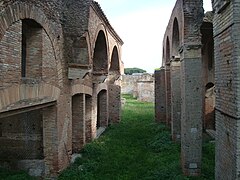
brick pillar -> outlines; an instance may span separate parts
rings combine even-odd
[[[99,92],[97,96],[97,121],[99,122],[97,122],[99,127],[107,127],[108,125],[108,98],[107,91],[105,90],[103,90]]]
[[[157,122],[166,123],[166,99],[165,82],[165,71],[164,67],[161,67],[161,69],[155,71],[155,121]]]
[[[170,69],[172,70],[170,71],[171,77],[171,118],[171,129],[172,139],[175,141],[180,141],[181,133],[181,97],[180,78],[180,60],[179,58],[175,58],[175,59],[171,61]]]
[[[90,95],[86,95],[85,98],[86,105],[85,106],[85,113],[86,129],[86,141],[87,143],[91,142],[92,138],[93,138],[92,135],[92,115],[93,111],[92,104],[92,97]]]
[[[45,174],[46,176],[50,175],[52,176],[56,176],[59,168],[58,165],[58,141],[57,122],[57,110],[56,106],[49,106],[51,107],[44,108],[43,111],[43,140],[44,152],[45,170]]]
[[[171,79],[170,70],[170,64],[166,64],[165,71],[165,87],[166,91],[165,89],[166,93],[166,122],[169,127],[171,126],[171,81],[170,77]]]
[[[83,147],[85,143],[85,104],[85,94],[77,94],[72,97],[72,153],[78,153]]]
[[[109,84],[108,89],[109,97],[108,101],[109,99],[109,123],[116,123],[120,122],[121,106],[121,87],[117,85],[111,84]]]
[[[201,171],[202,144],[202,129],[203,107],[203,97],[202,72],[201,47],[200,43],[195,45],[185,45],[181,57],[181,96],[182,100],[181,109],[181,148],[182,168],[185,175],[190,175],[192,176],[199,175]]]
[[[97,96],[98,98],[97,90],[98,84],[93,83],[93,89],[92,104],[92,113],[91,128],[91,135],[92,139],[95,139],[97,135],[97,99],[98,101]]]

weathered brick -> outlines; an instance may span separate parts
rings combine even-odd
[[[1,14],[0,19],[0,91],[0,141],[1,145],[0,154],[8,150],[13,158],[18,146],[20,151],[24,151],[23,144],[27,142],[28,132],[22,132],[26,126],[32,128],[25,115],[29,117],[29,122],[37,122],[35,128],[43,133],[31,133],[32,138],[40,137],[39,141],[28,141],[33,144],[30,155],[22,157],[17,164],[30,171],[24,163],[28,162],[33,164],[36,168],[38,163],[44,163],[41,175],[48,176],[55,176],[69,164],[72,153],[78,152],[86,142],[93,140],[96,136],[97,114],[101,114],[99,119],[102,126],[108,127],[109,103],[120,104],[120,90],[116,93],[109,94],[107,90],[119,84],[117,79],[108,78],[109,68],[112,68],[110,77],[118,77],[123,70],[123,65],[121,59],[121,46],[123,42],[112,27],[98,4],[92,1],[51,0],[47,1],[33,0],[5,0],[0,3]],[[84,72],[84,76],[75,76],[72,80],[68,76],[68,71],[72,66],[78,70]],[[119,122],[120,106],[111,109],[112,122]],[[14,127],[19,124],[19,128],[15,128],[15,135],[11,135],[10,131],[6,125],[12,122]],[[113,50],[118,55],[113,57],[115,64],[111,67],[110,55],[114,54]],[[96,61],[103,56],[102,62],[105,63],[104,70],[100,69],[102,64]],[[17,133],[22,140],[13,141]],[[2,137],[8,130],[10,135],[3,138]],[[28,161],[31,156],[37,159],[33,161]],[[102,48],[101,44],[105,44],[106,48]],[[95,79],[102,80],[102,82],[96,82]],[[93,66],[98,66],[93,72]],[[95,46],[100,50],[96,52]],[[25,147],[27,152],[30,147]],[[41,149],[41,155],[37,155]],[[26,62],[25,67],[22,62]],[[100,92],[104,92],[102,97]],[[25,68],[25,74],[22,73]]]

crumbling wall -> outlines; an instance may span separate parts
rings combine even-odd
[[[124,94],[131,94],[139,100],[142,101],[150,102],[154,102],[154,78],[151,74],[143,73],[136,73],[132,75],[123,75],[122,78],[122,89],[121,93]]]

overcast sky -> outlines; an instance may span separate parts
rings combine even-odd
[[[173,8],[175,4],[176,0],[96,0],[100,5],[114,29],[117,32],[124,42],[122,49],[122,58],[125,67],[138,67],[143,69],[150,73],[153,73],[155,68],[159,68],[161,66],[162,48],[162,44],[163,36],[171,14]],[[204,0],[204,7],[205,11],[211,10],[211,0]]]

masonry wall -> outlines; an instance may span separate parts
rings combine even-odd
[[[180,98],[181,106],[181,163],[183,172],[185,175],[196,176],[200,175],[201,171],[202,141],[203,94],[202,74],[201,37],[200,29],[203,19],[203,2],[195,0],[196,1],[177,0],[174,7],[167,27],[165,33],[163,41],[163,62],[162,64],[165,68],[165,82],[166,104],[166,121],[169,126],[175,124],[172,124],[171,114],[175,115],[180,111],[176,110],[177,103],[172,104],[176,99],[172,100],[171,97],[177,93],[176,89],[173,91],[170,86],[176,86],[170,82],[175,80],[172,77],[170,70],[170,62],[176,58],[180,58],[180,78],[181,100]],[[174,108],[175,112],[171,112]]]
[[[85,103],[86,101],[85,108],[85,121],[86,119],[85,127],[86,127],[85,131],[86,143],[92,142],[90,141],[93,139],[92,132],[92,121],[93,113],[91,112],[93,112],[92,108],[93,110],[92,103],[92,98],[91,96],[86,94],[85,97]]]
[[[181,137],[181,97],[180,78],[180,65],[179,58],[178,60],[172,61],[170,66],[171,82],[171,129],[172,139],[175,141],[179,141],[180,143]]]
[[[109,99],[108,97],[109,103],[109,123],[111,124],[120,122],[121,110],[121,87],[118,85],[109,85]]]
[[[39,109],[34,111],[31,111],[27,113],[24,113],[3,118],[0,119],[1,128],[0,137],[1,141],[0,154],[0,158],[2,162],[2,160],[11,161],[15,161],[15,167],[17,163],[16,159],[20,160],[25,159],[43,159],[43,128],[42,113]]]
[[[134,88],[138,79],[141,78],[136,74],[137,75],[132,74],[134,75],[123,75],[122,78],[122,86],[121,93],[126,94],[133,94]]]
[[[129,75],[123,75],[122,77],[122,81],[121,85],[122,85],[121,93],[124,94],[131,94],[139,100],[142,101],[150,102],[154,102],[154,78],[151,74],[143,73],[135,73],[137,74]]]
[[[158,122],[166,123],[166,105],[165,82],[165,70],[166,69],[162,68],[159,70],[155,71],[155,75],[154,73],[155,79],[155,121]]]
[[[138,95],[138,100],[145,102],[154,102],[154,90],[153,92],[154,86],[154,82],[152,81],[138,81],[137,85]]]
[[[54,49],[54,48],[52,45],[52,43],[47,34],[43,29],[42,37],[43,41],[42,46],[42,78],[44,82],[51,84],[57,87],[59,86],[58,83],[58,78],[57,73],[58,75],[57,68],[57,64],[55,60]]]
[[[0,145],[1,143],[0,155],[9,150],[12,154],[16,153],[17,146],[22,153],[22,147],[26,146],[25,148],[30,154],[29,157],[24,156],[24,152],[17,164],[18,168],[23,169],[35,176],[41,176],[54,177],[69,164],[72,154],[79,151],[86,142],[90,142],[96,137],[97,111],[97,93],[103,90],[106,90],[104,98],[99,99],[99,101],[104,99],[105,113],[103,120],[104,126],[108,126],[108,85],[114,83],[115,79],[108,78],[108,74],[102,74],[95,78],[92,73],[92,69],[93,65],[91,61],[93,57],[96,37],[100,30],[98,28],[100,24],[105,33],[105,39],[107,59],[106,58],[107,68],[110,68],[110,57],[107,57],[113,52],[113,47],[117,47],[119,54],[118,58],[121,57],[121,46],[123,42],[110,25],[101,9],[91,1],[80,1],[76,2],[63,0],[39,1],[31,0],[27,1],[21,0],[3,0],[0,4],[1,17],[0,26],[0,68],[1,72],[0,77]],[[30,137],[25,136],[23,132],[25,127],[35,128]],[[23,49],[26,53],[26,75],[23,74]],[[12,131],[8,124],[12,124],[13,127],[20,126],[18,130]],[[77,94],[81,94],[82,98],[71,100]],[[5,143],[7,138],[14,141],[14,143]],[[14,145],[17,133],[20,140]],[[22,117],[26,115],[30,119],[29,123],[25,123],[28,118]],[[90,17],[90,6],[94,9]],[[26,142],[31,144],[31,153],[30,148]],[[121,63],[121,59],[117,59],[117,62]],[[115,70],[120,72],[120,68]],[[35,111],[34,115],[30,113]]]
[[[171,79],[170,64],[167,64],[165,68],[165,84],[166,98],[165,96],[166,100],[166,122],[167,126],[171,127],[171,113],[172,115],[171,109],[172,111],[171,104]]]
[[[239,122],[240,117],[239,113],[239,57],[240,53],[239,48],[240,43],[239,32],[239,1],[225,1],[223,2],[218,0],[213,2],[213,7],[215,11],[213,24],[214,30],[214,43],[215,63],[216,67],[215,71],[216,93],[216,153],[215,160],[216,158],[215,175],[216,179],[239,179],[240,173],[240,162],[239,139],[240,135]]]
[[[2,89],[7,86],[9,86],[15,83],[16,84],[20,82],[21,78],[21,40],[22,36],[21,33],[22,23],[23,22],[19,21],[10,26],[8,30],[5,34],[1,40],[0,45],[1,49],[0,54],[0,63],[1,61],[0,67],[1,71],[0,76],[0,88]],[[18,60],[16,62],[15,58],[16,59]]]
[[[86,111],[85,102],[85,95],[83,94],[78,94],[72,97],[72,137],[72,152],[75,153],[79,153],[79,152],[83,147],[84,146],[86,141],[85,124],[85,109]]]

